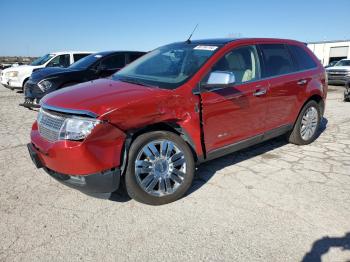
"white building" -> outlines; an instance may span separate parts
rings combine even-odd
[[[310,49],[311,49],[325,67],[327,65],[333,61],[337,61],[346,58],[350,58],[350,40],[339,40],[337,41],[329,41],[311,42],[307,44]]]

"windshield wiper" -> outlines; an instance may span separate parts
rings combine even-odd
[[[116,78],[119,80],[123,82],[125,82],[139,85],[149,87],[158,88],[158,86],[153,85],[145,83],[139,80],[134,79],[120,78]]]

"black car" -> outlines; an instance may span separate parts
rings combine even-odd
[[[344,93],[344,101],[349,102],[350,102],[350,77],[347,77],[346,80],[345,88]]]
[[[131,62],[145,54],[145,52],[131,51],[108,51],[104,52],[96,53],[85,57],[73,64],[67,68],[61,68],[57,67],[51,68],[44,68],[33,72],[30,78],[25,85],[25,102],[19,105],[27,107],[39,107],[39,102],[42,97],[49,93],[61,88],[88,81],[109,76],[116,72],[127,64]]]

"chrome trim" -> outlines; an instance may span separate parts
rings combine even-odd
[[[84,116],[88,116],[94,118],[98,118],[98,115],[90,111],[86,110],[80,110],[70,109],[58,107],[47,105],[41,102],[40,104],[43,109],[45,109],[58,112],[75,115]]]

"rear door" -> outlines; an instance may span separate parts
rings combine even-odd
[[[236,142],[262,134],[265,129],[265,120],[267,104],[266,94],[268,87],[268,81],[261,79],[261,67],[256,46],[250,45],[232,49],[227,53],[212,67],[211,72],[216,71],[227,71],[232,72],[235,76],[236,82],[233,86],[208,92],[202,93],[202,110],[204,137],[206,149],[208,153],[217,149],[236,143]],[[208,75],[202,82],[206,82]]]
[[[304,91],[305,84],[302,76],[298,76],[296,66],[288,49],[284,44],[263,44],[259,45],[263,61],[262,77],[269,80],[269,89],[267,95],[267,102],[268,102],[266,118],[266,126],[268,130],[279,128],[292,123],[292,116],[295,115],[295,110],[298,104],[298,98]]]

